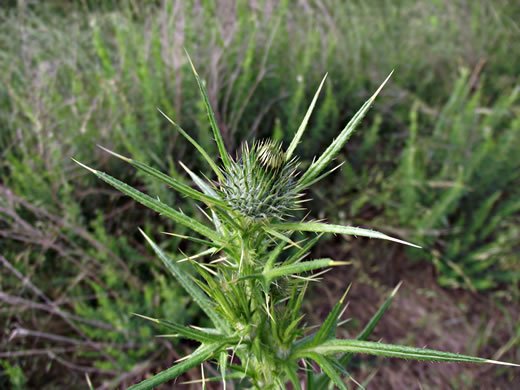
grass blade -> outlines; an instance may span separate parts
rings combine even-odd
[[[401,281],[394,289],[389,296],[381,306],[365,327],[360,333],[357,337],[358,340],[366,340],[373,331],[380,320],[390,305],[393,299],[397,293],[402,283]]]

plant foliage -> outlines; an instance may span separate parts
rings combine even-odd
[[[361,108],[326,150],[300,176],[296,157],[292,155],[304,133],[307,121],[316,101],[317,93],[288,150],[284,151],[281,144],[268,140],[242,146],[242,154],[233,160],[227,152],[204,86],[190,60],[195,77],[201,92],[222,164],[214,168],[215,180],[206,180],[186,168],[188,174],[200,189],[194,189],[145,164],[111,152],[150,176],[168,185],[183,195],[202,203],[207,209],[202,211],[208,220],[204,223],[104,173],[82,165],[104,181],[141,203],[201,236],[188,238],[207,247],[198,254],[183,259],[191,264],[198,277],[188,276],[146,233],[141,232],[161,261],[211,320],[213,328],[188,327],[174,321],[144,317],[165,329],[173,330],[177,336],[199,342],[199,347],[190,355],[170,368],[131,387],[131,389],[148,389],[175,378],[192,368],[208,361],[216,361],[220,366],[221,380],[225,383],[232,378],[246,378],[245,387],[260,389],[283,389],[289,381],[296,390],[302,388],[299,373],[306,373],[308,389],[319,389],[329,381],[341,389],[347,389],[342,376],[350,376],[344,368],[354,353],[430,361],[509,364],[480,358],[426,349],[385,344],[366,340],[388,306],[389,301],[383,305],[357,340],[336,339],[336,330],[343,308],[344,296],[317,330],[307,327],[302,321],[301,306],[308,282],[316,279],[318,273],[311,272],[348,263],[331,259],[304,260],[317,239],[306,239],[302,232],[328,233],[372,237],[395,241],[412,246],[416,245],[374,231],[356,227],[332,225],[319,221],[284,222],[281,218],[294,218],[292,213],[302,192],[330,172],[327,168],[347,141],[389,78]],[[203,150],[185,131],[180,131],[199,151]],[[314,363],[321,368],[322,374],[314,373]]]

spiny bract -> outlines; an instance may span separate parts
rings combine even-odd
[[[282,148],[281,143],[271,140],[255,141],[251,148],[244,142],[241,151],[241,156],[236,158],[224,172],[225,179],[220,185],[221,196],[233,210],[237,211],[243,216],[256,221],[263,220],[275,217],[280,218],[290,215],[291,211],[297,209],[298,199],[303,195],[298,193],[297,182],[297,170],[299,163],[296,157],[286,162],[286,155]]]

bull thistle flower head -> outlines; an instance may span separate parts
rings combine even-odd
[[[175,378],[192,368],[207,362],[217,361],[221,377],[224,390],[229,381],[239,379],[241,388],[262,389],[284,389],[289,381],[295,389],[302,389],[300,381],[306,376],[307,389],[325,389],[330,382],[342,390],[347,389],[342,374],[356,383],[345,369],[354,353],[434,361],[512,364],[445,352],[366,341],[397,292],[396,288],[356,339],[341,339],[336,337],[336,328],[341,325],[340,317],[344,311],[345,294],[333,308],[320,327],[306,327],[300,310],[308,282],[316,280],[319,274],[311,271],[349,264],[327,258],[309,260],[305,258],[323,233],[361,236],[389,240],[408,245],[414,245],[378,232],[357,227],[336,225],[315,221],[285,221],[298,206],[304,190],[333,170],[325,170],[347,141],[388,79],[362,107],[320,157],[316,158],[302,174],[298,173],[298,159],[292,155],[301,139],[325,79],[321,83],[300,126],[285,152],[281,144],[270,140],[254,142],[250,148],[246,143],[234,161],[226,150],[204,87],[190,59],[190,63],[204,101],[221,160],[220,167],[196,141],[167,116],[163,114],[188,141],[200,152],[215,174],[215,180],[207,181],[182,165],[200,191],[147,165],[115,153],[111,153],[184,195],[204,204],[210,225],[187,215],[151,196],[147,195],[104,173],[84,166],[101,179],[148,207],[193,231],[198,237],[180,236],[202,246],[201,252],[179,260],[190,262],[199,277],[190,277],[148,235],[144,236],[163,263],[213,323],[213,328],[188,327],[173,321],[144,317],[184,338],[201,343],[194,352],[171,367],[131,387],[135,390],[149,389]],[[321,233],[310,238],[301,232]],[[203,258],[216,256],[211,262],[204,262]]]
[[[241,150],[241,156],[232,161],[228,169],[224,171],[225,180],[220,184],[220,192],[222,199],[225,199],[229,206],[241,215],[254,221],[261,221],[271,218],[283,218],[291,215],[292,211],[296,209],[300,198],[303,194],[298,192],[297,179],[297,169],[299,165],[298,159],[294,157],[287,162],[281,143],[271,140],[255,141],[251,147],[244,143]]]

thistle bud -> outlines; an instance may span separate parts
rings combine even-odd
[[[231,208],[246,217],[256,221],[264,220],[274,217],[281,218],[288,215],[296,208],[297,200],[300,196],[297,191],[296,184],[296,171],[299,164],[296,158],[286,161],[286,156],[281,144],[272,140],[255,141],[250,148],[247,143],[243,144],[240,157],[231,162],[231,166],[224,172],[225,180],[220,186],[221,198],[226,200]]]

